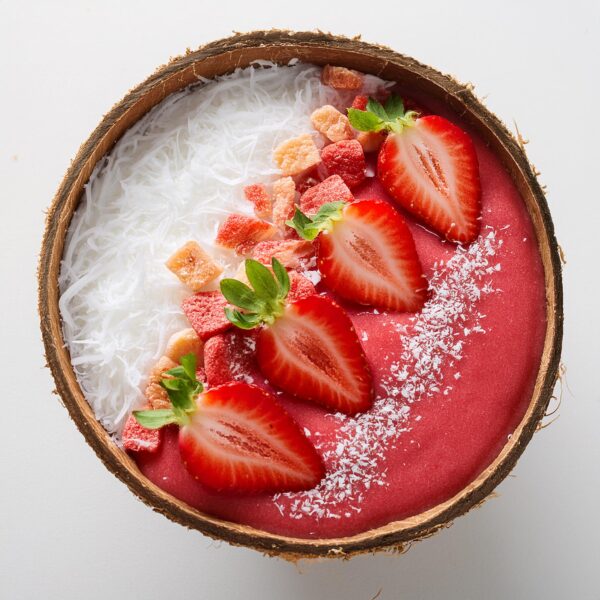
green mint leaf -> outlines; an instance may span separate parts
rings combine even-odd
[[[305,215],[297,208],[296,209],[293,219],[286,221],[286,224],[295,230],[301,238],[310,241],[314,240],[320,232],[317,227],[315,229],[313,220]]]
[[[249,330],[247,329],[252,329],[259,325],[261,322],[260,316],[255,314],[244,314],[237,310],[226,307],[225,310],[225,314],[228,320],[234,325],[239,328]]]
[[[259,312],[264,309],[264,303],[252,289],[240,281],[235,279],[223,279],[220,284],[220,288],[223,295],[230,303],[237,307],[255,312]]]
[[[340,221],[343,207],[346,203],[343,201],[335,201],[322,205],[316,215],[311,219],[305,215],[297,208],[293,220],[286,223],[296,230],[300,237],[306,240],[311,241],[315,239],[322,231],[329,230],[335,221]]]
[[[393,120],[404,117],[405,111],[403,101],[401,97],[393,93],[387,100],[384,106],[384,109],[388,116],[389,120]]]
[[[381,104],[381,103],[371,97],[369,97],[367,104],[366,110],[370,113],[375,115],[385,122],[391,120],[385,109]]]
[[[311,238],[307,231],[312,224],[312,220],[301,212],[297,207],[293,217],[291,220],[287,220],[285,224],[292,228],[297,232],[299,236],[311,242],[317,234],[316,232]]]
[[[185,368],[184,370],[183,366],[180,365],[164,372],[163,375],[170,375],[174,377],[185,377],[186,375]]]
[[[180,358],[180,362],[183,369],[188,378],[192,382],[196,382],[197,356],[193,353],[189,353]]]
[[[364,111],[350,107],[348,110],[348,118],[353,128],[359,131],[363,131],[368,132],[372,131],[377,132],[382,130],[385,126],[385,121],[372,112]]]
[[[133,411],[133,415],[139,424],[148,429],[158,429],[169,424],[176,423],[177,421],[176,415],[172,409],[161,409],[157,410]]]
[[[185,379],[181,378],[164,378],[164,376],[160,382],[161,387],[169,392],[169,390],[174,391],[179,391],[187,389],[187,383]]]
[[[272,273],[266,266],[255,260],[248,258],[245,262],[245,267],[246,275],[251,285],[259,299],[267,303],[277,299],[279,290],[277,283]]]
[[[313,220],[312,226],[317,228],[321,231],[327,228],[329,228],[332,223],[341,219],[342,215],[342,210],[346,203],[345,201],[333,201],[335,202],[324,203],[319,209]]]
[[[203,391],[203,387],[201,382],[197,380],[196,375],[197,359],[194,353],[189,353],[180,358],[180,365],[164,373],[160,383],[161,387],[166,390],[178,423],[182,424],[189,420],[186,413],[195,410],[196,406],[195,402],[197,395]]]
[[[276,278],[279,288],[278,297],[282,299],[286,298],[289,292],[290,286],[290,280],[287,271],[279,261],[274,257],[272,259],[272,268]]]
[[[184,380],[171,380],[163,379],[160,384],[167,392],[170,401],[175,412],[180,411],[185,411],[194,407],[194,399],[191,392],[193,386]]]

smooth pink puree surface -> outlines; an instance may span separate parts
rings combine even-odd
[[[280,499],[278,508],[271,496],[239,496],[216,493],[204,488],[188,475],[179,458],[176,429],[165,430],[161,449],[156,455],[141,453],[135,457],[142,472],[159,487],[205,513],[279,534],[303,538],[325,538],[351,535],[419,513],[449,499],[477,477],[494,460],[524,415],[531,396],[540,361],[546,324],[544,281],[542,266],[531,223],[523,203],[509,175],[484,143],[474,136],[479,161],[483,192],[482,234],[494,230],[503,243],[492,263],[501,265],[489,278],[497,291],[482,296],[477,305],[485,332],[465,337],[462,358],[458,364],[443,365],[444,385],[452,385],[452,390],[445,396],[443,390],[412,404],[408,418],[394,443],[388,446],[378,468],[386,471],[386,484],[373,486],[364,492],[358,511],[354,500],[341,498],[333,507],[341,518],[309,516],[291,518],[287,509],[294,497]],[[411,315],[388,315],[347,307],[358,331],[367,333],[363,345],[374,374],[377,390],[380,385],[379,376],[389,371],[391,357],[399,358],[398,334],[391,334],[389,321],[409,324]],[[321,434],[320,440],[333,439],[339,426],[324,410],[280,394],[278,398],[302,427]],[[414,236],[418,252],[426,275],[431,276],[436,262],[449,259],[456,251],[456,246],[444,242],[406,216]],[[389,199],[376,180],[372,179],[356,192],[357,197]],[[397,408],[405,401],[398,397]]]

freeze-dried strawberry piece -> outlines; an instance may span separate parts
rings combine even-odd
[[[323,163],[330,175],[339,175],[344,181],[349,188],[355,187],[364,181],[365,177],[366,165],[364,152],[360,143],[356,140],[345,140],[326,146],[322,151],[321,156]]]
[[[289,240],[273,240],[262,242],[256,245],[252,253],[252,258],[266,265],[271,265],[272,258],[276,258],[285,267],[289,269],[294,269],[300,266],[301,259],[305,259],[313,255],[314,251],[312,243],[306,240]]]
[[[133,415],[130,415],[125,424],[122,434],[122,440],[123,446],[126,450],[134,452],[156,452],[160,446],[161,438],[160,429],[148,429],[139,424]]]
[[[330,202],[341,201],[352,202],[354,198],[350,190],[339,175],[332,175],[320,183],[306,191],[302,196],[300,200],[300,210],[305,214],[310,216],[316,214],[322,205]]]
[[[332,142],[351,139],[354,137],[354,132],[347,117],[339,111],[334,106],[326,105],[315,110],[311,116],[311,121],[315,129],[321,133]]]
[[[219,228],[215,242],[219,245],[228,248],[234,249],[239,254],[244,254],[250,251],[255,244],[263,240],[272,238],[277,233],[277,229],[269,223],[255,218],[239,214],[230,214]]]
[[[309,134],[304,134],[294,138],[290,139],[283,142],[275,149],[273,157],[275,162],[285,176],[299,174],[320,163],[320,158],[318,149],[311,135]]]
[[[277,179],[273,184],[273,223],[282,230],[286,229],[285,222],[293,217],[295,210],[295,202],[296,190],[294,181],[290,176]]]
[[[205,345],[205,369],[207,385],[213,387],[232,381],[243,381],[247,383],[253,383],[253,375],[256,371],[255,352],[256,341],[254,331],[247,332],[236,329],[210,338]]]
[[[309,296],[316,294],[315,286],[306,277],[295,271],[291,271],[288,273],[290,281],[290,289],[286,300],[291,303]]]
[[[325,170],[321,165],[313,168],[299,176],[295,177],[296,187],[296,191],[301,195],[307,190],[321,182],[326,175]]]
[[[163,356],[152,369],[149,376],[147,385],[144,393],[145,397],[153,410],[162,409],[170,407],[170,402],[166,390],[159,384],[163,376],[164,372],[177,366],[178,363],[167,356]]]
[[[367,105],[368,101],[368,96],[364,95],[357,95],[354,99],[352,103],[351,108],[354,108],[360,110],[366,110]]]
[[[253,204],[255,214],[262,219],[267,219],[271,217],[272,209],[272,205],[271,198],[263,184],[252,184],[244,187],[244,193],[247,200]]]
[[[196,241],[189,241],[172,255],[165,264],[182,282],[195,292],[199,291],[207,284],[219,276],[222,272],[222,267],[215,262],[210,255],[208,255]]]
[[[322,83],[337,89],[353,90],[361,88],[363,83],[363,76],[356,71],[342,67],[330,65],[324,65],[321,75],[321,79]]]
[[[183,300],[182,307],[184,313],[201,340],[205,341],[209,338],[230,328],[231,324],[225,315],[224,309],[228,303],[219,291],[213,291],[209,292],[200,292]]]

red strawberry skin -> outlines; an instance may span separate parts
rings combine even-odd
[[[255,386],[243,383],[233,382],[214,388],[200,395],[197,401],[198,409],[191,417],[191,422],[179,429],[179,449],[183,462],[190,474],[204,485],[218,491],[230,491],[252,493],[297,491],[311,489],[323,478],[325,470],[321,458],[298,426],[270,394]]]
[[[378,159],[378,176],[387,191],[405,209],[418,217],[427,225],[450,241],[466,244],[473,242],[479,234],[481,211],[481,188],[477,155],[472,141],[468,135],[443,117],[432,115],[417,119],[413,126],[406,127],[400,134],[389,135],[381,148]]]
[[[340,296],[357,303],[394,311],[418,311],[423,305],[427,296],[427,285],[410,230],[400,215],[389,203],[378,200],[361,200],[345,206],[340,220],[333,227],[331,231],[323,231],[317,239],[317,264],[325,285]]]
[[[368,410],[372,406],[373,396],[371,375],[362,348],[350,319],[343,309],[330,299],[317,295],[313,295],[287,305],[284,314],[271,325],[260,330],[257,341],[257,358],[260,369],[270,383],[299,398],[318,403],[331,410],[338,411],[351,415]]]

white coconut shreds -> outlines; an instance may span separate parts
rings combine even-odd
[[[142,389],[151,366],[160,358],[171,333],[188,326],[179,304],[189,292],[164,265],[165,260],[187,240],[196,240],[225,267],[224,277],[234,274],[240,260],[231,253],[213,246],[219,224],[232,212],[252,214],[252,206],[243,197],[243,186],[256,182],[267,182],[278,174],[272,161],[272,151],[281,141],[302,133],[314,133],[309,117],[312,111],[325,103],[348,107],[356,92],[340,93],[319,83],[320,68],[293,61],[293,66],[280,67],[263,62],[169,97],[129,130],[93,174],[69,228],[60,277],[60,304],[64,334],[78,381],[98,420],[111,434],[119,431],[128,413],[143,402]],[[367,75],[363,92],[372,93],[385,82]]]
[[[310,439],[323,455],[328,473],[317,487],[305,492],[275,495],[274,501],[280,512],[296,519],[306,517],[339,519],[361,511],[360,505],[366,493],[373,487],[386,485],[385,454],[408,429],[407,424],[412,404],[422,398],[441,392],[445,395],[451,395],[452,386],[444,383],[443,368],[454,368],[461,359],[465,339],[474,333],[485,333],[482,323],[485,315],[480,314],[477,308],[480,297],[495,291],[491,281],[494,273],[501,268],[495,257],[502,245],[494,230],[489,229],[466,249],[458,247],[453,257],[444,264],[437,264],[429,282],[430,297],[421,312],[414,317],[409,332],[396,326],[394,334],[398,336],[398,347],[402,349],[399,357],[391,362],[388,373],[382,379],[385,394],[377,397],[371,410],[356,417],[337,414],[333,417],[340,423],[334,439],[321,440],[318,432],[310,432]],[[345,507],[343,513],[336,507],[343,502]],[[461,374],[456,370],[451,379],[455,380]]]

